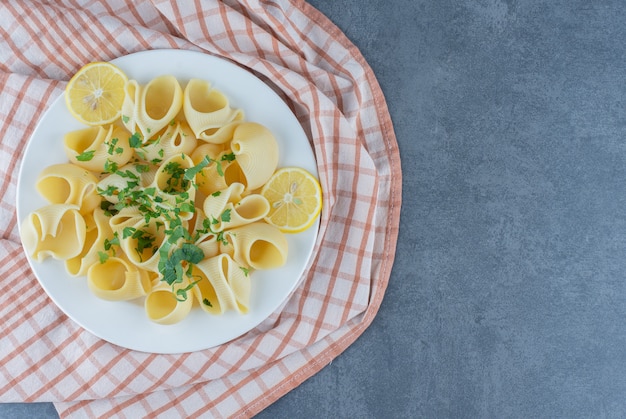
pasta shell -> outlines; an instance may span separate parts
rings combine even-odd
[[[226,188],[233,182],[227,183],[224,173],[225,168],[231,163],[227,161],[222,161],[222,156],[230,152],[226,150],[216,155],[209,153],[200,156],[196,150],[193,155],[199,157],[197,161],[194,157],[194,161],[197,165],[205,156],[205,155],[216,161],[220,162],[219,167],[217,163],[213,162],[203,168],[195,177],[195,181],[199,191],[206,195],[210,195]],[[199,149],[205,147],[200,145]],[[207,147],[213,144],[206,144]]]
[[[227,185],[236,182],[240,182],[244,184],[248,190],[254,190],[264,185],[272,175],[276,169],[279,158],[279,149],[275,138],[269,129],[258,123],[246,122],[238,125],[234,132],[230,147],[236,159],[223,170]]]
[[[116,214],[109,218],[109,224],[114,234],[121,238],[122,237],[124,228],[129,227],[133,227],[140,223],[144,220],[144,216],[141,212],[137,207],[126,207],[121,210]]]
[[[53,204],[71,204],[79,207],[81,214],[91,213],[100,203],[101,199],[97,193],[96,186],[98,179],[92,173],[85,169],[69,163],[57,164],[46,167],[40,174],[36,184],[36,188],[41,195],[49,202]]]
[[[105,239],[113,239],[113,232],[110,226],[108,217],[105,215],[103,210],[96,208],[93,213],[85,216],[86,230],[86,235],[84,244],[81,253],[75,257],[66,260],[65,265],[66,269],[71,276],[80,276],[85,275],[92,264],[99,262],[99,252],[104,250],[104,243]]]
[[[85,169],[97,172],[103,172],[107,160],[113,162],[120,166],[124,165],[133,157],[133,150],[129,144],[129,139],[130,135],[127,130],[120,126],[114,125],[104,126],[91,127],[70,132],[65,135],[64,140],[65,152],[70,162]]]
[[[125,227],[122,231],[121,236],[118,232],[121,247],[130,261],[138,267],[153,272],[158,272],[158,266],[160,258],[160,249],[166,244],[165,221],[159,218],[153,218],[147,225],[143,220],[133,226]]]
[[[219,246],[216,239],[216,236],[205,224],[209,222],[204,214],[204,211],[200,208],[195,208],[195,212],[192,218],[186,222],[186,226],[192,237],[194,237],[195,242],[194,244],[201,248],[205,257],[216,256],[219,252]]]
[[[168,325],[177,323],[183,320],[189,313],[193,304],[193,298],[187,298],[183,301],[178,300],[175,293],[178,289],[183,289],[190,284],[186,278],[181,284],[174,284],[174,290],[166,282],[161,282],[150,291],[145,300],[144,305],[145,311],[147,316],[150,320],[160,324]]]
[[[119,203],[119,198],[118,193],[123,190],[135,190],[148,187],[154,180],[157,171],[157,167],[153,165],[140,164],[136,163],[130,163],[120,168],[114,173],[105,176],[101,178],[97,185],[97,189],[106,200],[113,203]],[[113,188],[111,193],[109,188]],[[140,172],[139,168],[142,168]]]
[[[263,222],[256,222],[225,231],[223,236],[228,244],[220,244],[220,251],[230,254],[239,265],[256,269],[270,269],[277,268],[284,265],[286,261],[288,252],[288,244],[286,238],[283,233],[275,227]]]
[[[219,223],[219,219],[226,207],[229,203],[238,202],[241,200],[244,189],[244,185],[240,183],[233,183],[233,184],[205,198],[203,205],[203,209],[205,216],[211,220],[215,220]]]
[[[242,198],[242,194],[244,190],[244,186],[239,183],[234,183],[218,194],[209,195],[204,201],[203,208],[206,217],[212,220],[212,227],[213,231],[218,232],[251,223],[263,219],[269,212],[270,208],[269,203],[266,198],[258,194],[251,194]]]
[[[77,206],[65,204],[50,204],[30,213],[24,220],[21,226],[21,239],[26,250],[36,261],[41,262],[50,256],[56,259],[65,260],[79,255],[83,248],[86,235],[86,227],[84,218],[80,213]]]
[[[125,258],[119,257],[110,257],[102,263],[98,262],[93,263],[89,268],[87,272],[87,280],[88,286],[92,293],[98,297],[106,300],[119,301],[130,300],[147,295],[151,288],[151,281],[150,277],[146,271],[139,269],[133,264],[128,262]]]
[[[224,177],[219,175],[216,164],[209,164],[202,169],[195,177],[195,181],[199,191],[206,195],[209,195],[228,186],[225,182]],[[213,160],[219,160],[225,149],[224,145],[218,144],[202,143],[192,152],[191,157],[195,165],[200,163],[206,156]]]
[[[177,115],[182,108],[183,92],[181,87],[176,78],[170,75],[164,75],[152,79],[145,85],[141,85],[135,80],[128,80],[125,89],[125,97],[122,108],[122,122],[131,133],[139,132],[145,142],[169,124]]]
[[[219,244],[214,234],[208,234],[203,237],[195,243],[202,251],[205,257],[211,257],[216,256],[220,253],[220,249]]]
[[[241,268],[229,255],[221,254],[214,257],[204,259],[193,267],[192,276],[198,279],[193,291],[203,310],[211,314],[221,314],[230,309],[234,309],[241,313],[247,313],[249,308],[250,290],[251,285],[247,272]]]
[[[191,157],[195,164],[197,164],[207,156],[215,160],[225,151],[225,146],[221,144],[201,143],[192,151]]]
[[[186,85],[184,93],[183,111],[186,119],[197,138],[211,143],[222,144],[230,140],[233,132],[239,121],[243,120],[244,114],[241,109],[233,109],[230,105],[228,98],[220,91],[211,87],[211,85],[208,81],[196,79],[191,79]]]
[[[175,155],[163,162],[156,172],[151,186],[156,188],[158,195],[167,203],[172,206],[177,206],[181,196],[187,196],[186,200],[193,201],[195,197],[196,190],[192,181],[185,178],[185,171],[193,166],[193,162],[189,156],[184,155]],[[194,213],[187,211],[183,211],[178,215],[183,219],[188,219],[192,217]]]
[[[161,161],[166,160],[175,155],[186,154],[192,153],[197,144],[197,140],[193,132],[187,123],[183,121],[176,121],[174,124],[170,124],[150,141],[142,147],[140,157],[146,161]]]

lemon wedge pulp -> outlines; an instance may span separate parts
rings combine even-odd
[[[117,120],[120,116],[125,94],[124,89],[128,79],[124,72],[113,64],[106,62],[92,62],[82,67],[70,80],[66,86],[65,93],[65,99],[68,110],[76,119],[85,124],[93,126],[109,124]]]
[[[304,169],[296,167],[279,168],[263,187],[260,193],[270,202],[270,212],[265,218],[266,222],[275,226],[285,233],[296,233],[308,229],[315,221],[320,213],[322,206],[322,191],[319,183],[313,175]]]

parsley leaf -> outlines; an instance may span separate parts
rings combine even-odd
[[[195,281],[184,288],[176,290],[176,299],[179,301],[186,301],[188,297],[187,296],[187,292],[193,288],[199,281]]]
[[[176,250],[181,252],[182,258],[190,263],[195,264],[199,263],[204,258],[204,254],[201,248],[191,243],[183,243],[180,249]]]
[[[204,168],[210,164],[212,160],[209,156],[205,156],[198,164],[190,168],[185,171],[184,178],[187,180],[193,180],[198,173]]]
[[[171,285],[182,282],[184,272],[183,263],[184,261],[186,265],[199,263],[204,257],[203,251],[197,245],[186,242],[169,254],[171,243],[168,243],[161,248],[160,253],[159,270],[163,275],[162,280]]]
[[[146,173],[150,171],[150,166],[147,164],[135,164],[135,166],[136,170],[140,173]]]
[[[105,238],[104,243],[104,249],[105,251],[109,251],[113,245],[119,246],[120,244],[119,238],[117,232],[116,232],[111,240],[110,240],[107,238]]]
[[[108,146],[107,152],[109,155],[113,155],[114,153],[118,154],[122,154],[124,149],[120,147],[116,147],[117,144],[119,140],[118,138],[112,138],[110,142],[104,142],[104,144]]]
[[[140,134],[137,132],[136,132],[130,137],[129,138],[129,143],[130,147],[135,148],[140,148],[142,144]]]
[[[125,239],[129,237],[131,237],[136,233],[137,229],[133,227],[125,227],[123,230],[122,238]]]
[[[103,189],[99,187],[97,187],[97,192],[99,195],[106,196],[111,196],[115,194],[118,190],[118,188],[117,187],[113,185],[109,185],[106,189]]]
[[[222,222],[230,222],[231,218],[231,209],[227,209],[221,214],[220,218]]]
[[[110,217],[118,213],[118,212],[115,208],[113,203],[105,200],[102,200],[100,206],[100,207],[104,212],[105,215]]]
[[[226,238],[224,234],[224,231],[220,231],[216,236],[216,240],[226,246],[230,245],[229,241]]]
[[[108,159],[107,159],[105,163],[104,168],[105,173],[115,173],[118,169],[118,164],[115,162]]]
[[[105,263],[108,259],[109,258],[109,254],[105,252],[99,251],[98,250],[99,261],[101,264]]]
[[[76,156],[76,159],[79,161],[88,161],[92,160],[95,154],[95,150],[88,150],[90,151],[86,151]]]

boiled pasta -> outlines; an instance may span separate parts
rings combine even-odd
[[[50,204],[31,213],[24,221],[21,227],[21,238],[26,250],[38,263],[49,257],[61,260],[72,258],[80,254],[85,243],[86,231],[85,221],[76,205],[62,204]]]
[[[69,274],[73,276],[79,276],[86,275],[89,268],[101,259],[99,253],[103,248],[105,241],[113,239],[113,232],[108,218],[101,208],[95,208],[92,214],[88,214],[84,216],[85,224],[86,228],[85,241],[79,254],[65,260],[65,267]]]
[[[72,164],[66,163],[52,165],[43,169],[39,176],[35,186],[39,193],[49,202],[53,204],[67,204],[76,205],[82,214],[87,214],[93,212],[96,207],[100,205],[101,197],[97,194],[96,185],[98,181],[96,176],[88,170]]]
[[[143,146],[141,152],[141,158],[146,161],[161,160],[169,159],[175,155],[186,154],[190,154],[196,149],[197,143],[197,139],[187,123],[183,121],[172,121],[161,131],[151,138],[152,139]]]
[[[257,123],[242,123],[237,126],[233,133],[231,144],[231,149],[235,157],[232,163],[225,171],[225,177],[229,183],[228,179],[236,179],[246,185],[247,189],[252,190],[256,189],[264,185],[269,179],[276,169],[278,162],[279,152],[277,143],[272,133],[265,127]],[[258,157],[263,155],[263,159]]]
[[[193,277],[198,279],[198,286],[194,288],[194,293],[203,310],[213,314],[221,314],[227,310],[234,309],[245,314],[248,310],[248,304],[250,292],[250,278],[244,269],[239,265],[227,254],[220,254],[213,257],[204,259],[195,266],[192,272]]]
[[[127,81],[120,119],[112,124],[76,130],[65,134],[64,145],[69,162],[44,168],[38,178],[37,189],[49,204],[28,215],[21,227],[22,240],[27,251],[37,262],[49,257],[63,260],[68,273],[73,276],[85,276],[90,291],[99,298],[116,301],[143,299],[146,316],[153,322],[166,325],[183,321],[195,304],[210,315],[220,315],[230,310],[243,314],[249,312],[254,270],[278,268],[286,263],[288,252],[286,237],[279,229],[263,221],[270,211],[269,201],[258,192],[278,167],[279,149],[273,134],[261,124],[245,121],[243,110],[233,107],[226,96],[207,81],[194,79],[182,84],[175,77],[164,75],[141,84],[135,80]]]
[[[122,127],[114,125],[108,126],[101,126],[91,127],[70,132],[66,134],[64,140],[65,152],[70,162],[85,169],[96,172],[102,171],[106,164],[115,164],[119,166],[126,164],[133,157],[133,151],[129,144],[130,134]]]
[[[148,318],[157,323],[166,325],[178,323],[184,319],[189,313],[193,304],[193,298],[187,298],[184,299],[178,298],[177,291],[184,289],[189,285],[189,280],[185,279],[179,284],[174,284],[173,288],[164,283],[160,283],[153,287],[145,299],[145,310]]]
[[[269,202],[261,195],[257,194],[253,194],[242,196],[244,189],[244,185],[240,183],[234,183],[221,191],[218,195],[210,195],[204,200],[203,209],[205,216],[215,220],[213,223],[213,231],[218,232],[254,222],[262,219],[269,213]],[[227,220],[220,218],[223,213],[228,213],[229,216]]]
[[[101,263],[95,263],[90,266],[87,273],[87,281],[89,289],[97,296],[103,299],[117,301],[131,300],[139,297],[146,296],[152,287],[150,277],[147,272],[141,269],[131,262],[122,257],[111,257]]]
[[[224,235],[225,239],[221,246],[222,252],[230,254],[240,265],[250,267],[256,269],[273,269],[281,266],[286,262],[288,250],[288,246],[287,241],[283,233],[275,227],[263,222],[257,222],[227,230]]]
[[[192,130],[198,138],[209,143],[222,144],[231,140],[233,131],[237,126],[239,121],[243,120],[244,114],[242,110],[231,107],[228,99],[223,93],[216,89],[212,88],[210,83],[206,81],[197,79],[192,79],[187,84],[185,91],[183,102],[183,109],[184,115]]]
[[[132,133],[139,132],[142,136],[143,142],[147,142],[174,119],[182,108],[183,92],[179,83],[174,76],[164,75],[155,78],[145,85],[140,85],[136,80],[128,80],[126,87],[126,93],[122,108],[122,123]]]
[[[167,238],[165,224],[162,218],[151,219],[147,224],[142,220],[121,230],[120,246],[129,260],[136,266],[144,270],[159,273],[158,266],[160,259],[159,250],[165,245]],[[120,236],[118,231],[118,238]]]

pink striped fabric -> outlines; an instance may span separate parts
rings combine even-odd
[[[0,4],[0,254],[0,402],[53,401],[62,417],[251,417],[326,365],[365,331],[376,314],[389,279],[398,232],[401,197],[401,172],[398,148],[383,95],[369,66],[358,51],[330,21],[302,0],[176,1],[172,0],[3,0]],[[28,267],[18,236],[15,207],[18,170],[24,148],[39,117],[62,92],[68,78],[86,62],[111,59],[141,50],[171,48],[200,51],[232,60],[269,84],[288,104],[304,128],[314,148],[324,194],[324,210],[314,258],[300,285],[283,307],[255,329],[233,341],[211,349],[178,355],[149,354],[117,347],[81,329],[51,302]]]

